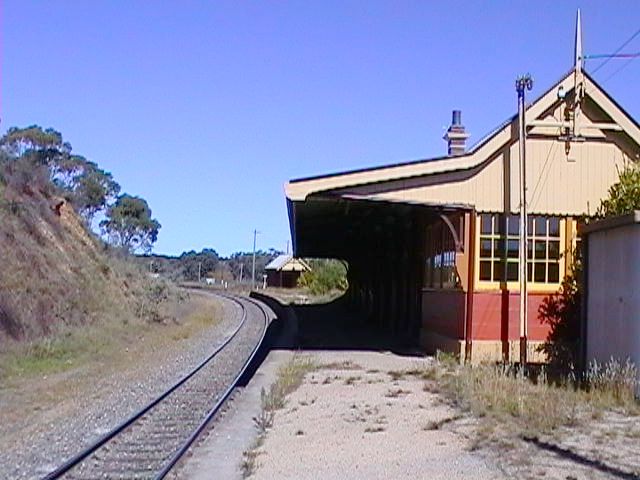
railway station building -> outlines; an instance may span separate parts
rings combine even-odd
[[[281,288],[295,288],[302,273],[307,272],[311,270],[310,266],[301,258],[295,258],[291,255],[287,254],[283,254],[278,256],[266,265],[265,269],[267,277],[266,282],[267,286]]]
[[[564,276],[570,272],[576,247],[580,244],[576,226],[587,217],[592,216],[625,165],[640,159],[640,126],[582,68],[582,57],[577,49],[575,66],[547,91],[526,107],[525,120],[528,286],[528,325],[520,325],[519,312],[520,157],[518,118],[516,114],[471,148],[466,147],[467,136],[459,110],[453,113],[452,123],[444,138],[448,146],[447,156],[292,180],[284,185],[295,256],[302,257],[330,257],[348,261],[349,288],[345,299],[372,323],[432,351],[438,349],[452,352],[469,361],[518,359],[523,327],[528,339],[528,359],[540,358],[535,347],[547,338],[548,328],[539,317],[539,308],[544,298],[558,291]]]

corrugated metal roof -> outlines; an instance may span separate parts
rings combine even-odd
[[[265,269],[269,270],[284,271],[295,271],[302,272],[311,270],[310,266],[302,259],[296,258],[289,254],[282,254],[277,257],[268,264]]]
[[[270,263],[266,265],[265,269],[270,270],[279,270],[287,264],[293,258],[292,255],[286,254],[282,254],[273,259]]]

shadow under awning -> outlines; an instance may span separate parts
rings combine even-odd
[[[383,200],[353,195],[318,194],[307,197],[304,201],[287,200],[294,255],[298,257],[315,257],[349,259],[366,255],[367,246],[397,237],[403,237],[418,225],[426,225],[432,218],[452,213],[474,210],[472,206],[461,204],[431,204],[403,201]]]

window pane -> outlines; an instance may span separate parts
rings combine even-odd
[[[551,283],[555,283],[559,282],[559,264],[557,263],[549,263],[548,266],[548,282]]]
[[[535,263],[534,266],[534,280],[535,282],[544,283],[545,281],[545,271],[546,263]]]
[[[517,240],[508,240],[507,243],[507,257],[510,258],[515,258],[515,259],[519,258],[519,241]]]
[[[504,263],[500,261],[494,261],[493,264],[493,280],[496,281],[503,281],[504,279]]]
[[[485,280],[490,281],[491,279],[491,262],[489,261],[481,261],[480,264],[480,270],[479,274],[480,276],[480,280]]]
[[[492,241],[490,240],[485,239],[481,239],[480,244],[480,257],[489,258],[491,258],[492,254],[491,245]]]
[[[508,235],[516,236],[519,235],[519,217],[515,215],[510,215],[508,218]]]
[[[530,283],[532,280],[532,273],[533,267],[532,263],[527,263],[527,279]]]
[[[538,236],[546,236],[547,232],[546,217],[536,217],[535,220],[535,235]]]
[[[481,233],[484,234],[491,234],[492,232],[492,215],[488,214],[481,214]]]
[[[532,240],[528,240],[527,243],[527,257],[528,259],[532,259],[532,245],[533,241]]]
[[[533,221],[534,217],[529,215],[527,218],[527,230],[528,236],[533,236]]]
[[[559,259],[560,255],[560,243],[561,242],[552,240],[553,241],[549,241],[549,247],[548,258],[554,260],[555,260]]]
[[[560,235],[560,221],[558,217],[551,217],[549,220],[549,236],[559,237]]]
[[[500,234],[504,235],[506,231],[506,217],[502,215],[495,215],[494,218],[494,232]]]
[[[515,262],[508,262],[507,265],[507,281],[517,281],[519,276],[519,263]]]
[[[546,257],[546,242],[544,241],[536,241],[535,244],[535,258],[538,259],[545,259]]]
[[[494,240],[494,257],[497,258],[503,258],[504,254],[504,239],[500,239],[498,240]]]

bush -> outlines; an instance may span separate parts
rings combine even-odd
[[[619,181],[610,187],[608,194],[608,198],[602,200],[597,212],[597,217],[605,217],[621,215],[640,209],[640,164],[629,163],[619,175]]]
[[[312,294],[319,295],[323,295],[335,290],[344,291],[347,289],[348,285],[346,277],[347,270],[345,264],[341,261],[329,259],[320,259],[316,260],[309,260],[308,262],[312,270],[301,275],[298,281],[298,286],[308,289]]]
[[[570,371],[577,363],[580,332],[581,298],[582,298],[581,289],[577,280],[577,276],[575,272],[565,278],[558,293],[547,296],[539,307],[539,314],[542,323],[548,324],[550,328],[547,338],[538,350],[545,353],[550,366],[562,372]]]

